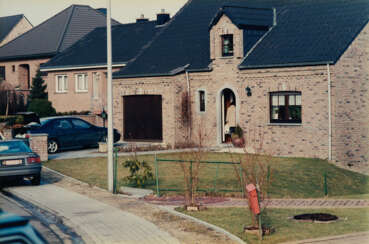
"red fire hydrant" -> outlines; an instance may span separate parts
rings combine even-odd
[[[248,192],[249,202],[251,209],[255,215],[256,215],[260,214],[260,210],[258,198],[256,187],[252,184],[250,184],[246,186],[246,188]]]

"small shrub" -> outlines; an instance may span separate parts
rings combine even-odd
[[[151,167],[144,161],[140,161],[136,159],[132,159],[134,160],[128,160],[123,163],[124,168],[129,168],[130,173],[131,174],[123,179],[130,185],[134,186],[141,187],[141,188],[153,181],[153,175]]]
[[[33,99],[29,104],[27,110],[33,112],[37,113],[40,117],[44,117],[51,116],[55,115],[56,113],[55,109],[52,107],[52,103],[46,99]]]

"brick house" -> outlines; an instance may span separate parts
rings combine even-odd
[[[10,16],[0,17],[0,47],[4,45],[15,38],[31,29],[33,27],[32,25],[26,17],[22,14],[18,15],[16,15]]]
[[[264,150],[275,155],[322,158],[361,166],[368,165],[369,151],[369,6],[365,0],[299,1],[255,1],[191,0],[173,17],[169,25],[132,61],[113,75],[114,125],[127,141],[154,141],[173,146],[179,145],[185,140],[196,140],[197,131],[207,132],[206,143],[211,146],[221,146],[226,143],[229,133],[227,124],[231,117],[243,129],[247,141],[256,131],[262,135],[264,142]],[[192,125],[189,129],[182,117],[183,96],[186,92],[190,94]],[[250,139],[246,144],[255,148],[259,142]],[[230,105],[234,107],[234,114],[228,115]]]
[[[26,95],[31,86],[32,79],[35,75],[41,64],[46,62],[55,55],[65,50],[85,35],[97,27],[106,26],[106,16],[103,12],[85,5],[72,5],[9,42],[0,48],[0,69],[4,80],[11,84],[18,90],[23,91]],[[112,20],[112,25],[119,24],[119,22]]]
[[[45,79],[48,87],[49,98],[57,112],[82,111],[89,111],[98,114],[104,109],[106,110],[106,88],[107,84],[106,67],[107,58],[106,51],[106,27],[101,27],[95,29],[62,53],[57,55],[46,63],[41,66],[41,71],[49,73]],[[142,16],[135,23],[116,25],[112,27],[113,71],[117,71],[138,54],[142,47],[146,45],[162,28],[170,18],[169,14],[163,13],[159,13],[156,21],[149,21]]]

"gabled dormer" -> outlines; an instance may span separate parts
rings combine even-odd
[[[210,57],[212,60],[220,58],[235,58],[240,59],[244,57],[248,52],[271,27],[276,24],[275,11],[274,9],[255,8],[236,6],[227,6],[229,5],[221,7],[209,25],[210,33]]]

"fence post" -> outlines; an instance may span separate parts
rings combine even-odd
[[[113,178],[113,194],[117,194],[117,169],[118,149],[116,148],[114,148],[114,156],[113,173],[114,171]]]
[[[327,178],[327,174],[325,171],[324,176],[324,193],[326,197],[328,195],[328,191]]]
[[[219,168],[219,164],[215,164],[217,165],[216,168],[216,173],[214,181],[214,187],[213,191],[216,192],[217,190],[216,189],[218,174]]]
[[[190,162],[190,183],[191,197],[191,203],[192,201],[192,197],[194,193],[193,192],[193,171],[192,173],[193,164],[191,160]]]
[[[244,184],[243,180],[242,167],[241,162],[239,162],[239,169],[240,173],[239,171],[240,176],[241,190],[243,198],[245,198]]]
[[[159,178],[158,173],[158,167],[157,154],[155,154],[155,169],[156,185],[156,193],[158,197],[160,196],[159,185],[159,181],[158,176]]]

